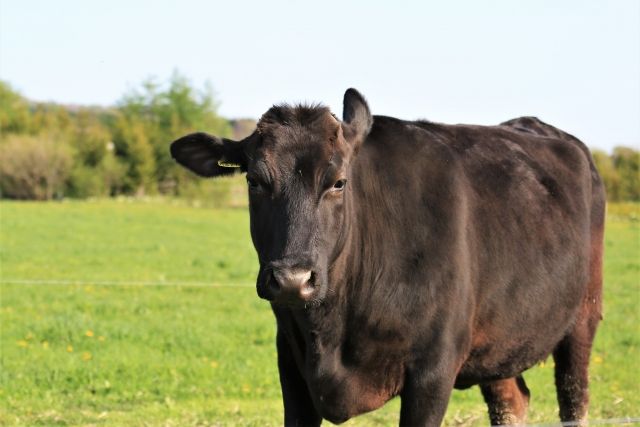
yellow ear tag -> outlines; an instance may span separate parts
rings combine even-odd
[[[240,168],[241,166],[240,164],[236,163],[227,162],[223,157],[222,159],[218,160],[217,164],[221,167],[234,168]]]

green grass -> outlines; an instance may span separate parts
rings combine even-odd
[[[90,202],[41,203],[0,203],[1,226],[0,235],[0,425],[197,426],[260,426],[281,424],[281,404],[274,342],[275,322],[267,303],[256,297],[253,287],[257,264],[248,233],[248,215],[244,209],[204,209],[170,201],[135,202],[110,200]],[[605,311],[592,356],[591,419],[640,416],[639,376],[640,228],[638,205],[612,206],[607,226],[605,276]],[[530,421],[538,422],[557,420],[552,359],[524,374],[532,393]],[[454,392],[445,422],[449,425],[487,425],[486,410],[477,388]],[[397,424],[399,405],[397,398],[380,410],[346,423],[357,426]],[[158,285],[103,285],[107,283],[154,283]],[[56,284],[28,283],[41,280],[60,281]]]
[[[247,284],[254,283],[257,261],[248,233],[249,222],[245,209],[214,210],[191,207],[178,201],[151,200],[144,202],[134,202],[128,198],[116,201],[104,200],[89,202],[40,203],[2,203],[2,246],[1,250],[2,276],[5,280],[20,279],[77,280],[82,283],[89,281],[192,282]]]

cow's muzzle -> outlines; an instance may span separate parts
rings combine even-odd
[[[277,304],[292,305],[303,305],[311,301],[316,297],[317,291],[317,274],[310,269],[298,267],[289,267],[270,265],[263,273],[263,279],[258,286],[258,295],[263,298]]]

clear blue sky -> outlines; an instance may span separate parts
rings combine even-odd
[[[255,1],[231,0],[224,2],[187,0],[159,1],[0,0],[0,79],[7,81],[28,98],[78,104],[114,104],[124,93],[152,75],[165,82],[176,68],[201,87],[209,80],[220,102],[220,113],[227,117],[259,117],[273,102],[321,101],[341,115],[341,96],[347,87],[357,87],[368,99],[373,112],[409,119],[424,118],[440,122],[493,124],[521,115],[535,115],[578,136],[591,146],[610,150],[614,145],[640,146],[640,0],[624,0],[364,1]]]

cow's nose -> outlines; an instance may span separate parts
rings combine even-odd
[[[304,269],[294,268],[274,268],[272,271],[272,279],[269,283],[274,296],[286,299],[295,299],[299,298],[305,300],[309,299],[312,295],[314,291],[314,275],[312,271]]]

